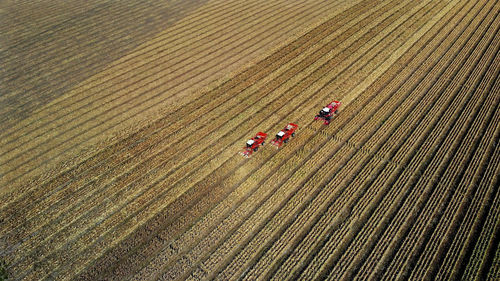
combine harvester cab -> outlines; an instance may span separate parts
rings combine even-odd
[[[333,101],[330,103],[321,110],[320,110],[319,114],[315,116],[314,120],[322,119],[323,120],[325,125],[329,125],[333,116],[338,113],[338,108],[340,107],[341,103],[342,102],[337,101]]]
[[[272,145],[275,145],[277,149],[281,147],[282,144],[287,142],[290,138],[295,136],[295,132],[298,127],[299,126],[293,123],[289,123],[284,129],[277,133],[276,138],[271,141]]]
[[[267,134],[266,134],[262,132],[258,132],[256,136],[251,139],[247,141],[243,151],[239,153],[241,154],[245,157],[250,157],[252,153],[257,151],[259,147],[264,145]]]

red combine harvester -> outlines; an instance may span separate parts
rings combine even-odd
[[[318,115],[315,116],[314,120],[322,119],[324,120],[324,124],[327,125],[330,123],[331,119],[334,115],[335,113],[336,115],[341,104],[341,102],[337,101],[332,101],[331,103],[326,106],[320,111]]]
[[[262,132],[258,132],[256,136],[246,142],[246,146],[244,147],[244,151],[239,153],[246,157],[250,157],[252,153],[257,151],[259,147],[264,145],[264,142],[267,136],[268,135]]]
[[[271,143],[279,148],[284,143],[288,142],[289,138],[295,136],[295,132],[298,127],[298,125],[291,123],[289,123],[284,129],[277,133],[276,138],[271,141]]]

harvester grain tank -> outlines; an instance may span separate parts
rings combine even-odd
[[[264,145],[267,134],[266,134],[262,132],[258,132],[255,137],[254,137],[247,141],[245,146],[240,154],[241,154],[246,157],[250,157],[252,153],[257,151],[259,147]]]
[[[286,126],[285,126],[283,130],[279,131],[276,135],[276,136],[271,142],[271,144],[276,146],[277,148],[281,147],[283,143],[287,143],[290,138],[295,136],[295,132],[298,127],[299,126],[293,123],[290,123]]]
[[[316,120],[320,119],[324,120],[324,124],[327,125],[330,123],[333,116],[338,113],[338,108],[340,107],[341,103],[342,102],[337,101],[333,101],[327,105],[322,109],[320,110],[319,114],[315,116],[314,120]]]

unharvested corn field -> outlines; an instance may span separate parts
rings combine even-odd
[[[116,1],[19,1],[0,1],[0,263],[8,280],[387,280],[500,280],[500,76],[500,2],[495,0],[464,1],[365,0],[299,1],[282,0]],[[288,123],[299,124],[295,136],[278,150],[270,145],[271,138]],[[265,145],[246,159],[239,154],[248,139],[260,131],[269,134]],[[327,126],[313,118],[332,99],[343,102],[338,113]]]

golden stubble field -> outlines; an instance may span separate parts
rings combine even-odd
[[[345,280],[361,279],[408,280],[498,280],[500,272],[500,196],[498,192],[500,171],[499,5],[498,1],[391,1],[317,1],[213,1],[1,1],[0,6],[0,129],[0,256],[11,280],[198,280],[202,279]],[[238,154],[244,143],[258,131],[267,132],[271,139],[288,121],[300,125],[296,136],[279,150],[267,145],[247,159]],[[342,101],[342,108],[329,126],[313,119],[316,112],[333,99]]]

